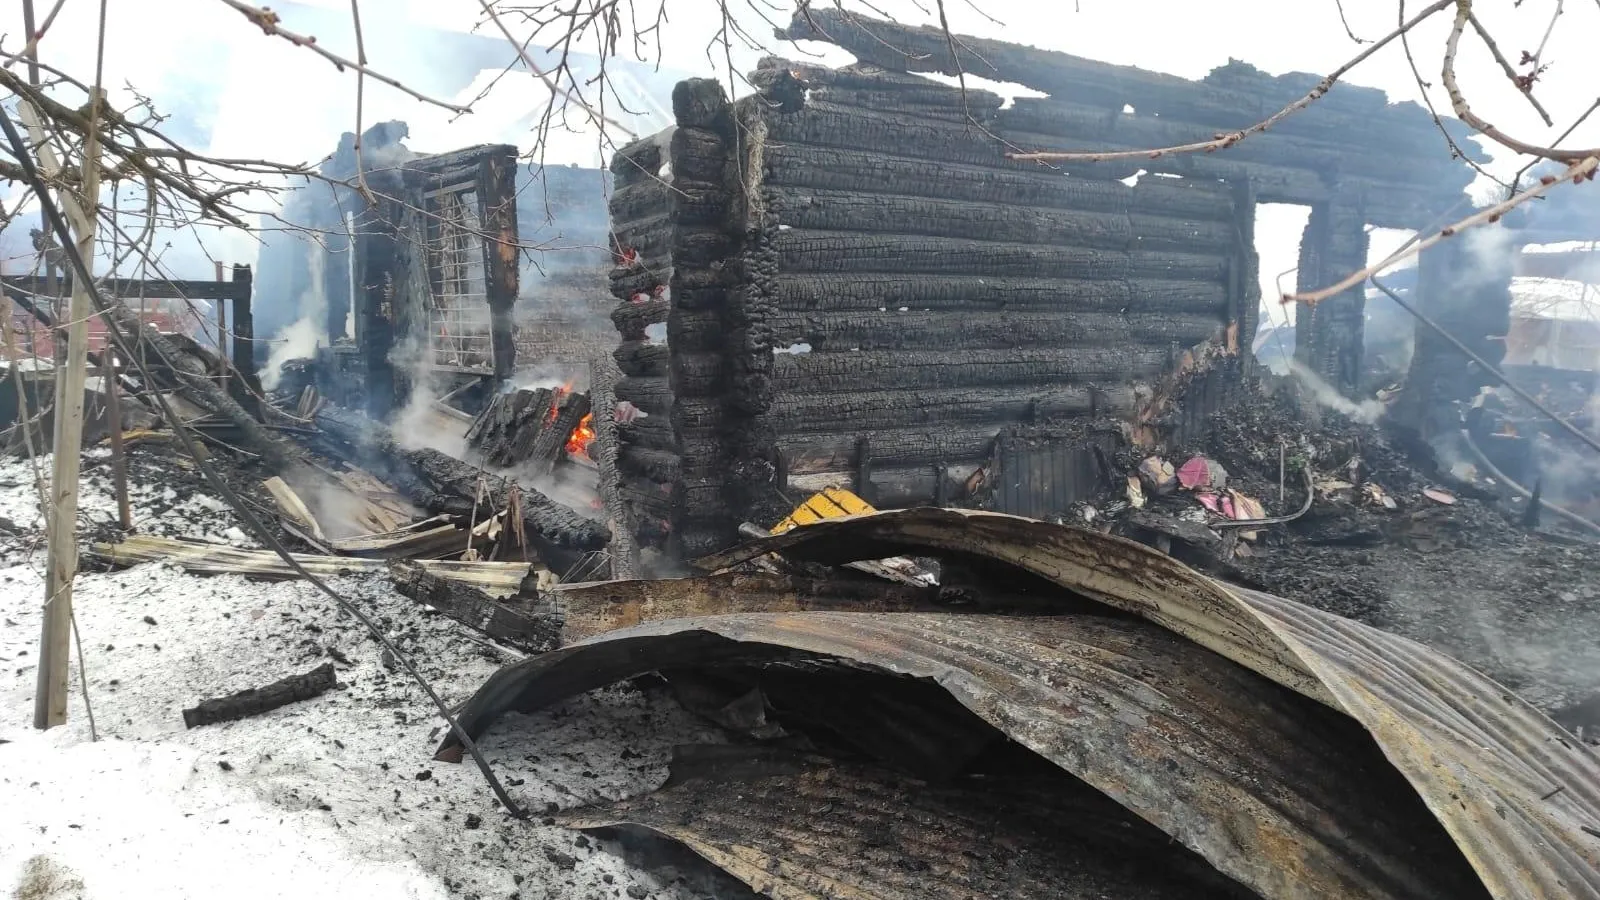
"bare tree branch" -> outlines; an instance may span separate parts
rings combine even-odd
[[[1323,78],[1310,92],[1262,121],[1243,130],[1219,134],[1210,140],[1147,150],[1104,152],[1061,152],[1007,153],[1007,159],[1036,161],[1070,161],[1093,162],[1127,159],[1152,159],[1175,154],[1210,152],[1229,148],[1251,135],[1263,132],[1290,116],[1308,107],[1327,93],[1342,76],[1418,24],[1451,5],[1455,0],[1436,0],[1416,15]]]
[[[293,44],[309,49],[330,62],[341,72],[348,68],[395,88],[425,103],[458,113],[469,113],[472,109],[430,97],[407,87],[396,79],[371,69],[362,63],[346,59],[322,47],[314,36],[301,35],[281,27],[279,15],[271,9],[253,6],[240,0],[219,0],[239,12],[269,36],[281,37]]]
[[[1381,262],[1352,273],[1333,285],[1314,291],[1283,295],[1282,302],[1299,302],[1312,305],[1341,293],[1364,282],[1368,278],[1403,260],[1411,257],[1463,231],[1480,225],[1496,223],[1507,213],[1519,206],[1544,194],[1559,184],[1591,180],[1600,164],[1600,155],[1592,155],[1570,165],[1560,176],[1547,177],[1538,185],[1499,203],[1481,210],[1411,245]]]

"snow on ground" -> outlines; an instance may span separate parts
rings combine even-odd
[[[80,575],[74,602],[88,666],[88,688],[100,741],[90,742],[75,656],[69,725],[41,733],[30,728],[42,594],[43,545],[32,473],[25,461],[0,458],[0,516],[21,528],[0,527],[0,808],[0,893],[38,900],[147,897],[182,898],[370,897],[689,898],[695,890],[633,868],[610,845],[543,822],[548,811],[641,793],[660,785],[673,744],[720,740],[719,734],[664,698],[627,687],[602,691],[540,714],[510,717],[480,742],[497,772],[535,818],[520,822],[501,812],[476,767],[431,762],[443,725],[417,684],[384,663],[381,648],[356,622],[303,582],[258,583],[231,576],[202,579],[162,565]],[[370,613],[453,705],[511,657],[454,622],[411,604],[380,578],[337,578],[332,585]],[[244,721],[184,730],[180,710],[200,701],[309,670],[332,658],[342,686],[318,698]],[[217,539],[232,527],[203,494],[166,498],[167,487],[148,483],[135,503],[142,531]],[[99,523],[115,517],[107,480],[86,474],[82,521]]]

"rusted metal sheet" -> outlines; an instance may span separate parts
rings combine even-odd
[[[1269,595],[1225,586],[1141,545],[1100,534],[991,513],[917,509],[825,522],[753,543],[701,563],[713,569],[751,555],[779,551],[792,557],[833,563],[905,552],[963,554],[1009,563],[1077,594],[1153,621],[1287,687],[1345,713],[1362,724],[1455,841],[1492,895],[1501,898],[1600,898],[1600,839],[1584,829],[1600,829],[1600,764],[1594,753],[1509,690],[1454,660],[1415,642]]]
[[[574,643],[586,638],[650,621],[734,612],[796,612],[810,610],[846,610],[895,612],[936,609],[937,589],[890,584],[879,580],[844,580],[770,574],[727,573],[713,576],[652,580],[628,580],[558,585],[547,596],[563,616],[563,644]]]
[[[463,728],[480,733],[501,711],[537,709],[578,692],[648,672],[684,668],[704,669],[799,660],[843,660],[880,677],[931,679],[987,724],[1096,789],[1260,895],[1273,898],[1353,897],[1404,898],[1487,896],[1449,839],[1359,728],[1347,719],[1150,623],[1132,619],[1079,615],[1029,617],[915,613],[812,612],[713,616],[645,624],[524,661],[500,672],[458,713]]]
[[[1069,900],[1213,900],[1254,896],[1119,806],[1058,772],[990,773],[933,786],[874,766],[742,746],[680,748],[665,790],[602,809],[580,810],[557,817],[558,822],[577,828],[644,827],[682,843],[766,896],[777,898],[881,898],[885,900],[966,900],[973,897],[1054,898]]]

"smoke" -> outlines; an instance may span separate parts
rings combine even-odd
[[[1383,403],[1375,399],[1368,399],[1357,402],[1343,395],[1324,381],[1321,377],[1298,361],[1291,359],[1288,367],[1315,402],[1360,423],[1370,425],[1376,424],[1386,408]]]
[[[268,356],[265,369],[261,376],[263,388],[274,391],[280,382],[284,365],[291,360],[314,356],[317,347],[325,345],[326,341],[322,333],[327,314],[327,301],[324,277],[324,251],[317,243],[308,243],[305,249],[310,277],[310,283],[299,299],[297,307],[302,316],[278,334]]]

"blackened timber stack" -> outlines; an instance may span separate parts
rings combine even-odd
[[[1249,349],[1261,302],[1254,222],[1259,202],[1297,202],[1319,207],[1316,246],[1329,271],[1364,252],[1363,224],[1416,227],[1460,196],[1471,175],[1462,166],[1394,152],[1372,132],[1389,128],[1404,146],[1437,138],[1437,127],[1365,89],[1337,90],[1322,119],[1281,131],[1248,152],[1049,166],[1007,158],[1011,150],[1146,147],[1212,137],[1218,121],[1242,128],[1274,110],[1274,98],[1309,88],[1299,76],[1272,77],[1233,63],[1202,83],[984,41],[962,69],[1053,92],[1006,107],[994,94],[942,84],[907,71],[955,71],[946,38],[818,10],[792,24],[790,36],[812,38],[811,24],[864,61],[841,70],[766,59],[751,79],[760,95],[729,104],[709,81],[679,85],[676,128],[617,153],[611,209],[620,260],[613,278],[620,404],[644,415],[620,418],[618,472],[641,539],[691,555],[735,541],[740,521],[770,524],[781,506],[828,482],[850,487],[882,506],[959,501],[974,469],[994,459],[996,436],[1033,424],[1067,442],[1097,420],[1120,420],[1140,440],[1193,433],[1254,371]],[[1352,303],[1327,307],[1314,367],[1333,376],[1359,370],[1360,292]]]

